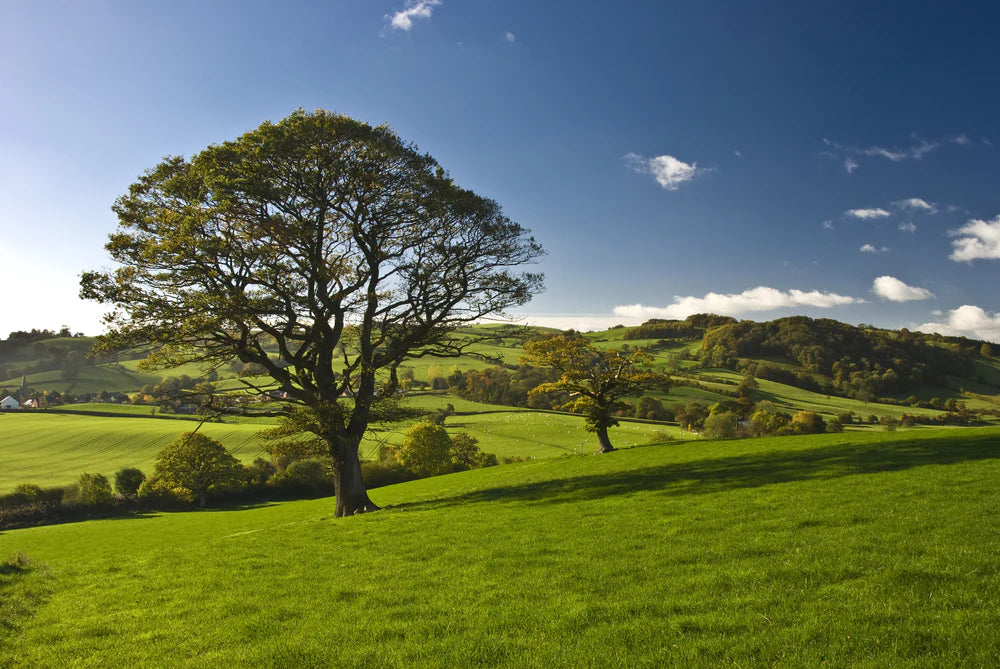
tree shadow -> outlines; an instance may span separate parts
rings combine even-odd
[[[444,498],[394,505],[398,508],[414,509],[466,503],[515,500],[535,504],[557,504],[591,500],[643,491],[653,491],[666,496],[682,496],[706,494],[807,480],[826,480],[861,474],[901,471],[927,465],[1000,458],[1000,442],[995,435],[961,435],[861,444],[843,443],[810,449],[774,452],[761,455],[744,455],[665,464],[660,466],[602,474],[560,478],[519,485],[489,488]],[[596,457],[615,457],[613,453]]]

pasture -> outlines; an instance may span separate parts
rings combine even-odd
[[[10,492],[16,484],[28,482],[44,486],[65,485],[76,481],[82,473],[101,473],[111,478],[116,471],[125,467],[137,467],[148,473],[152,472],[156,454],[183,432],[194,430],[197,422],[146,418],[112,417],[22,412],[0,413],[0,494]],[[218,440],[237,457],[247,463],[260,455],[258,433],[261,425],[205,423],[200,430]]]
[[[711,667],[721,666],[990,667],[1000,658],[1000,428],[892,433],[880,432],[695,443],[678,442],[602,455],[538,460],[438,477],[374,490],[381,512],[334,521],[332,499],[262,505],[255,508],[172,513],[8,531],[0,534],[0,561],[19,553],[0,573],[0,664],[11,667],[124,665],[409,667],[418,666],[552,667],[557,666]]]
[[[160,415],[150,418],[151,406],[93,404],[73,405],[87,410],[122,414],[118,416],[74,415],[70,413],[13,412],[0,415],[0,494],[11,491],[16,484],[29,482],[44,486],[64,485],[76,481],[82,473],[102,473],[109,477],[122,467],[137,467],[151,474],[156,453],[182,433],[193,430],[199,423],[190,416]],[[480,448],[499,457],[541,458],[591,452],[597,448],[595,435],[585,431],[582,416],[513,409],[509,407],[473,403],[445,395],[425,395],[412,398],[411,406],[430,411],[451,404],[460,412],[476,412],[452,416],[445,422],[449,433],[466,432],[478,439]],[[199,429],[219,441],[246,465],[262,455],[259,431],[273,425],[275,419],[232,417],[225,423],[206,423]],[[678,428],[655,423],[625,422],[610,431],[614,444],[623,447],[646,443],[657,433],[667,433],[676,438],[697,438],[693,433],[682,433]],[[381,444],[399,445],[412,422],[408,422],[374,427],[362,442],[362,457],[376,459]]]

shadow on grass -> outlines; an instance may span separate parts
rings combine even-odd
[[[817,448],[715,458],[666,464],[660,466],[590,475],[552,479],[526,484],[491,488],[434,500],[400,504],[397,508],[424,508],[461,503],[517,500],[540,504],[552,504],[591,500],[643,491],[655,491],[668,496],[707,494],[798,481],[831,479],[860,474],[901,471],[921,466],[1000,458],[1000,442],[995,433],[988,435],[971,435],[964,433],[953,437],[917,438],[863,444],[841,443]],[[614,454],[593,457],[614,458]]]

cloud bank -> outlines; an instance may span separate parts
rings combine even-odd
[[[923,288],[911,286],[892,276],[885,275],[876,278],[873,283],[873,292],[880,297],[887,300],[895,302],[904,302],[918,300],[932,299],[935,296],[928,290]]]
[[[418,0],[420,1],[408,3],[408,7],[391,15],[386,15],[386,18],[393,29],[408,31],[413,27],[413,20],[419,18],[426,19],[430,18],[434,7],[439,6],[442,0]]]
[[[682,184],[693,179],[698,175],[711,170],[703,168],[698,168],[696,163],[689,164],[669,155],[662,155],[651,158],[647,158],[638,154],[630,153],[624,157],[627,165],[638,173],[652,175],[662,188],[666,190],[675,190]]]
[[[991,221],[986,221],[978,219],[971,219],[962,227],[949,233],[951,236],[958,237],[952,241],[954,249],[949,259],[959,262],[980,259],[1000,259],[1000,214]]]
[[[936,333],[953,336],[963,336],[990,341],[994,343],[1000,343],[1000,314],[989,314],[980,307],[971,305],[964,305],[956,309],[949,311],[946,321],[925,323],[914,328],[915,330],[927,333]]]
[[[720,294],[710,292],[703,297],[687,296],[675,296],[673,304],[663,307],[654,307],[639,304],[616,306],[613,314],[621,317],[646,319],[653,318],[683,319],[690,315],[698,313],[712,313],[724,315],[734,315],[758,311],[768,311],[782,308],[803,307],[826,308],[843,305],[865,303],[863,299],[816,291],[804,291],[793,289],[786,292],[765,286],[761,286],[735,294]]]

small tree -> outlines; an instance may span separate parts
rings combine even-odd
[[[111,486],[107,478],[101,474],[92,474],[84,473],[80,477],[75,495],[72,496],[72,501],[79,504],[86,505],[97,505],[109,502],[113,496]]]
[[[450,455],[453,465],[457,469],[471,469],[497,465],[498,461],[494,454],[481,452],[478,446],[478,440],[464,432],[453,435],[450,440]]]
[[[803,410],[796,413],[789,424],[797,434],[817,434],[825,432],[826,428],[826,424],[820,415],[815,412]]]
[[[608,428],[619,424],[614,413],[628,406],[622,398],[655,388],[667,390],[670,377],[651,370],[652,357],[643,350],[601,350],[580,336],[560,335],[551,338],[526,342],[522,362],[554,368],[560,372],[560,379],[539,385],[529,392],[535,394],[556,391],[567,391],[572,399],[562,408],[583,412],[587,419],[587,429],[597,433],[601,453],[614,450],[608,435]]]
[[[445,473],[451,470],[451,440],[442,426],[429,421],[422,421],[413,425],[407,433],[401,445],[396,451],[396,456],[401,465],[408,470],[421,475],[433,475]]]
[[[145,474],[140,470],[136,468],[124,468],[115,473],[115,490],[120,494],[127,497],[135,497],[141,484],[146,480]]]
[[[229,488],[243,484],[247,477],[247,472],[241,463],[225,449],[221,443],[205,435],[195,432],[183,434],[160,452],[157,456],[153,478],[157,487],[164,489],[182,489],[190,491],[201,506],[205,505],[207,493],[214,490]]]
[[[710,414],[704,421],[704,436],[711,439],[726,439],[735,438],[737,431],[737,418],[734,413],[726,411],[727,412],[718,412]]]

